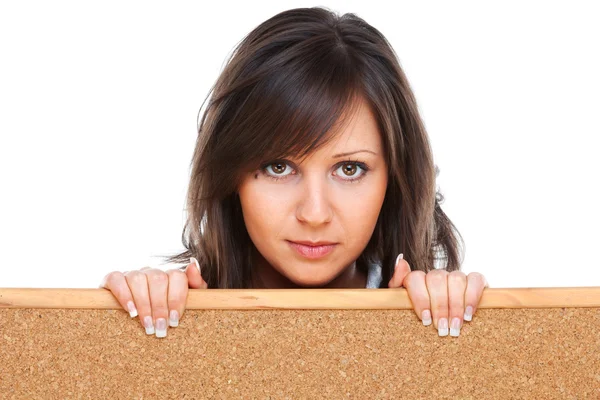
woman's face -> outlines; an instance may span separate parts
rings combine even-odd
[[[291,282],[299,286],[323,286],[342,276],[360,255],[371,237],[384,199],[387,185],[387,167],[384,160],[381,138],[375,118],[367,104],[362,98],[359,108],[343,132],[333,140],[312,153],[301,163],[296,159],[274,160],[263,169],[248,175],[239,187],[239,193],[245,224],[250,237],[259,253],[257,269],[264,282],[268,281],[276,286],[289,287]],[[296,242],[327,242],[332,244],[325,246],[302,246]]]

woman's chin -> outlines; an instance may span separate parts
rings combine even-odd
[[[305,276],[301,274],[294,276],[289,276],[288,279],[297,285],[302,287],[309,288],[317,288],[322,287],[326,285],[331,282],[332,278],[324,277],[320,278],[316,278],[313,276]]]

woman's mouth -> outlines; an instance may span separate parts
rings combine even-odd
[[[337,244],[330,244],[313,246],[294,242],[290,241],[287,241],[294,250],[300,255],[306,258],[313,259],[317,259],[323,257],[332,252]]]

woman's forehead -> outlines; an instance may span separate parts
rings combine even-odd
[[[328,153],[333,152],[335,157],[338,153],[351,152],[366,149],[376,153],[380,153],[381,147],[381,136],[376,118],[370,106],[362,97],[358,102],[356,107],[351,107],[352,113],[349,118],[342,117],[343,123],[334,127],[323,146],[318,149],[312,151],[308,154],[313,154],[317,152]]]

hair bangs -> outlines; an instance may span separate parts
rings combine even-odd
[[[358,71],[352,64],[349,57],[342,48],[331,48],[316,54],[307,45],[306,52],[287,62],[286,66],[273,71],[262,81],[258,83],[255,93],[260,96],[262,106],[253,116],[263,122],[251,124],[255,127],[254,136],[259,143],[267,144],[246,159],[252,163],[252,169],[258,168],[262,163],[280,158],[291,157],[302,159],[338,135],[348,123],[358,108],[357,97],[363,93]]]

